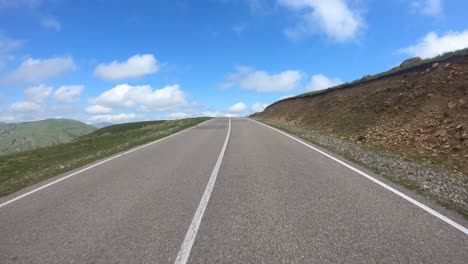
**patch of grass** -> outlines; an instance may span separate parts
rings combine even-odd
[[[31,185],[74,169],[120,152],[167,136],[193,126],[194,126],[211,118],[192,118],[172,121],[154,121],[120,124],[103,128],[84,136],[80,137],[69,143],[42,148],[8,155],[0,156],[0,197],[9,194]]]
[[[429,198],[433,200],[440,205],[450,210],[452,210],[456,212],[466,219],[468,220],[468,210],[465,209],[453,203],[446,199],[433,195],[429,195]]]
[[[402,179],[386,176],[385,177],[393,182],[402,186],[411,191],[415,192],[422,195],[423,191],[422,189],[417,182],[412,180],[406,179]]]

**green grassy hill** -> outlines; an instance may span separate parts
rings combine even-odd
[[[209,119],[210,118],[190,118],[188,119],[165,121],[153,121],[119,124],[103,128],[75,139],[70,142],[32,150],[0,156],[0,197],[14,192],[28,186],[68,171],[104,158],[125,150],[153,141],[196,125]]]
[[[49,119],[39,121],[22,123],[0,124],[0,155],[8,154],[40,148],[69,142],[78,137],[95,131],[97,128],[75,120],[61,119]]]

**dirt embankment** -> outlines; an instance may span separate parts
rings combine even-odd
[[[332,90],[318,95],[292,98],[278,102],[270,106],[262,113],[256,114],[257,117],[285,124],[289,126],[309,129],[361,144],[393,151],[415,160],[433,164],[468,175],[468,56],[461,56],[439,63],[407,70],[396,75],[365,82],[348,88]]]

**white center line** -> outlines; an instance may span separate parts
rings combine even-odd
[[[390,191],[411,203],[417,206],[425,211],[441,220],[462,232],[468,236],[468,229],[429,207],[419,202],[403,193],[388,185],[382,182],[362,171],[334,157],[322,151],[317,148],[302,141],[282,131],[252,119],[249,119],[261,125],[265,126],[278,132],[306,146],[333,160],[338,163],[354,171],[364,177],[370,180],[384,188]]]
[[[213,170],[208,183],[205,190],[195,214],[187,232],[176,259],[174,263],[177,264],[186,264],[189,258],[193,244],[194,242],[200,225],[206,208],[208,203],[220,168],[228,143],[230,135],[231,129],[231,118],[229,118],[228,130],[225,141],[215,166]]]

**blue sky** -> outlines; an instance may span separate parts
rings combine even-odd
[[[52,118],[73,118],[88,122],[122,122],[207,115],[218,116],[241,116],[257,111],[281,98],[331,86],[383,71],[395,66],[408,57],[431,57],[447,51],[468,47],[468,21],[466,17],[468,2],[461,0],[400,0],[388,1],[366,0],[201,0],[128,1],[0,0],[0,122],[16,122]]]

